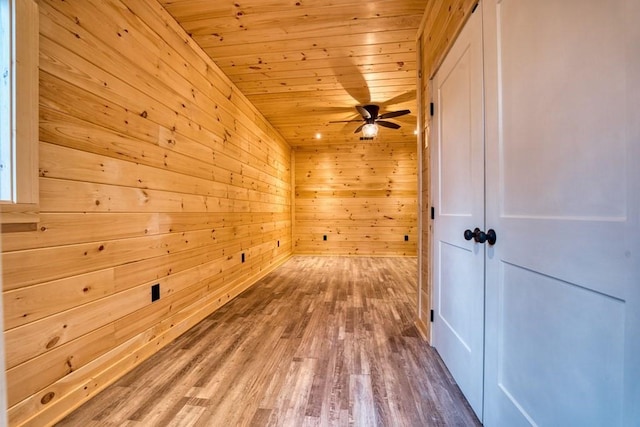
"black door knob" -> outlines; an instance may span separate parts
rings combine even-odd
[[[469,241],[474,238],[474,231],[473,233],[470,229],[466,229],[464,232],[464,236],[465,240]]]
[[[472,231],[468,229],[464,231],[464,236],[465,240],[469,241],[472,239],[479,243],[484,243],[487,239],[487,237],[485,233],[481,231],[477,226],[473,231]]]
[[[496,233],[493,229],[489,229],[486,233],[481,230],[477,227],[472,231],[467,228],[464,232],[464,236],[465,240],[469,241],[473,239],[478,243],[482,244],[486,242],[490,245],[494,245],[497,239]]]
[[[476,242],[483,244],[487,239],[487,237],[485,233],[478,228],[476,227],[474,230],[474,238]]]
[[[496,233],[493,229],[489,229],[486,234],[487,239],[487,243],[490,245],[494,245],[496,243],[497,237]]]

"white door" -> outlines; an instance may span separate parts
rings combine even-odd
[[[640,2],[636,0],[485,0],[483,5],[485,52],[487,226],[497,231],[497,244],[487,248],[486,283],[485,426],[640,426],[640,193],[640,32]]]
[[[484,263],[485,245],[464,239],[464,230],[484,229],[484,146],[482,82],[482,23],[479,7],[464,28],[433,81],[435,111],[432,135],[432,172],[433,204],[436,214],[434,224],[434,321],[432,329],[432,343],[439,353],[478,417],[482,420],[484,304]]]

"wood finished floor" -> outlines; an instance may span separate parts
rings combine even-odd
[[[480,425],[435,351],[419,337],[413,322],[416,311],[416,258],[295,257],[250,289],[226,305],[60,422],[59,426],[400,426],[475,426]]]

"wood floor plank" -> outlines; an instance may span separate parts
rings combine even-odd
[[[480,426],[476,418],[435,350],[421,339],[414,325],[416,293],[417,262],[414,258],[319,257],[295,257],[213,314],[60,422],[59,426],[93,425],[260,426]]]

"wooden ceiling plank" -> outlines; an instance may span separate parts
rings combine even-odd
[[[247,58],[239,58],[215,61],[217,65],[225,71],[230,68],[249,69],[256,71],[283,71],[291,69],[311,69],[331,67],[333,65],[327,61],[322,67],[317,63],[310,61],[294,59],[268,62],[259,57],[247,61]],[[381,64],[396,64],[402,68],[408,59],[415,59],[415,55],[408,53],[388,53],[390,54],[379,55],[347,56],[345,62],[353,64],[357,67],[362,66]]]
[[[364,2],[356,0],[325,1],[321,0],[289,1],[290,0],[265,1],[261,0],[235,2],[198,0],[194,2],[177,2],[161,1],[170,13],[183,23],[210,21],[212,25],[218,21],[232,18],[236,20],[248,23],[253,23],[261,19],[272,19],[282,15],[296,16],[335,15],[337,11],[343,16],[360,17],[391,16],[395,14],[418,14],[422,16],[425,4],[423,0],[418,0],[398,2],[397,0],[371,0]]]
[[[263,52],[259,54],[248,55],[240,54],[233,57],[217,58],[215,62],[221,67],[238,67],[244,65],[250,67],[249,72],[260,71],[278,64],[286,68],[289,63],[318,60],[323,61],[320,67],[316,64],[314,68],[341,68],[350,67],[354,70],[359,67],[387,62],[394,62],[401,68],[407,63],[411,62],[415,63],[415,50],[410,44],[398,43],[389,43],[372,46],[350,46],[335,48],[291,51],[278,53]],[[214,56],[212,52],[207,50],[207,54]],[[386,56],[386,61],[380,56]]]
[[[294,32],[305,31],[309,28],[324,28],[340,26],[346,23],[373,22],[383,19],[412,17],[416,16],[423,17],[420,10],[407,10],[397,2],[387,2],[388,6],[383,10],[370,10],[367,3],[363,3],[366,7],[361,6],[356,8],[334,7],[322,7],[315,9],[310,13],[296,9],[285,9],[252,13],[245,13],[239,10],[237,15],[233,17],[202,18],[182,21],[185,30],[193,34],[201,34],[213,28],[223,34],[238,32],[253,32],[275,27],[286,28]]]
[[[263,78],[270,79],[280,79],[310,77],[339,76],[355,73],[361,75],[376,76],[392,72],[399,71],[411,73],[415,73],[417,65],[415,61],[404,64],[391,63],[375,64],[370,64],[358,66],[342,66],[334,68],[317,68],[291,69],[267,71],[252,70],[244,73],[230,74],[236,82],[245,81],[252,81]],[[232,70],[237,70],[237,67],[233,67]]]
[[[397,54],[415,55],[415,42],[402,42],[400,43],[389,43],[359,46],[350,46],[301,50],[292,50],[285,52],[274,53],[266,52],[250,55],[237,55],[232,57],[235,61],[240,60],[245,58],[250,61],[268,63],[286,62],[292,60],[300,60],[304,61],[309,60],[319,59],[328,61],[331,67],[343,66],[353,64],[353,58],[357,58],[367,56]],[[217,57],[214,50],[205,50],[210,55],[216,58],[216,63],[224,62],[228,58]]]
[[[258,29],[233,31],[220,28],[210,27],[192,28],[186,27],[185,30],[197,41],[204,44],[218,40],[220,45],[241,45],[259,40],[267,40],[288,42],[302,38],[317,38],[321,42],[322,38],[342,35],[363,34],[397,30],[405,28],[416,28],[420,21],[420,16],[410,15],[412,16],[384,17],[372,19],[361,19],[349,21],[326,21],[315,23],[298,24],[291,27],[284,27],[273,25]],[[209,41],[208,36],[212,36]]]
[[[346,89],[351,88],[357,88],[363,85],[370,87],[369,83],[386,81],[393,85],[393,81],[410,78],[415,80],[416,76],[415,70],[402,70],[382,73],[373,73],[359,74],[353,78],[349,75],[336,75],[332,74],[326,75],[306,76],[291,78],[271,78],[265,75],[256,78],[248,79],[249,78],[237,79],[236,84],[240,87],[268,87],[272,86],[277,87],[283,86],[294,87],[302,85],[323,84],[337,84]]]
[[[345,105],[352,106],[357,102],[345,91],[340,89],[331,91],[319,91],[299,92],[294,99],[290,94],[284,93],[254,94],[251,98],[252,102],[256,104],[256,106],[263,105],[275,104],[293,99],[302,104],[323,105],[322,101],[338,103],[342,100],[346,100]],[[371,103],[384,103],[400,95],[411,93],[415,95],[415,84],[412,85],[398,86],[392,88],[388,87],[382,88],[374,88],[371,91]],[[272,107],[277,109],[277,104]]]
[[[195,37],[202,48],[207,49],[218,59],[232,56],[245,55],[251,55],[297,51],[302,51],[310,49],[322,49],[342,47],[346,46],[350,47],[374,45],[389,43],[411,43],[415,46],[415,39],[416,33],[414,29],[404,29],[392,30],[370,33],[362,33],[324,37],[320,42],[317,37],[307,38],[295,38],[284,43],[267,39],[257,39],[249,43],[245,43],[240,46],[225,43],[221,45],[216,37],[204,35]]]
[[[310,91],[318,91],[345,88],[339,83],[323,83],[311,82],[307,84],[300,84],[293,86],[288,85],[290,84],[276,85],[244,84],[238,84],[238,88],[249,97],[255,93],[277,93],[281,92],[286,93],[292,93]],[[378,81],[368,82],[369,89],[377,87],[387,87],[397,85],[405,86],[414,83],[415,85],[415,78],[412,77],[408,78],[402,78],[391,81],[376,82]]]

